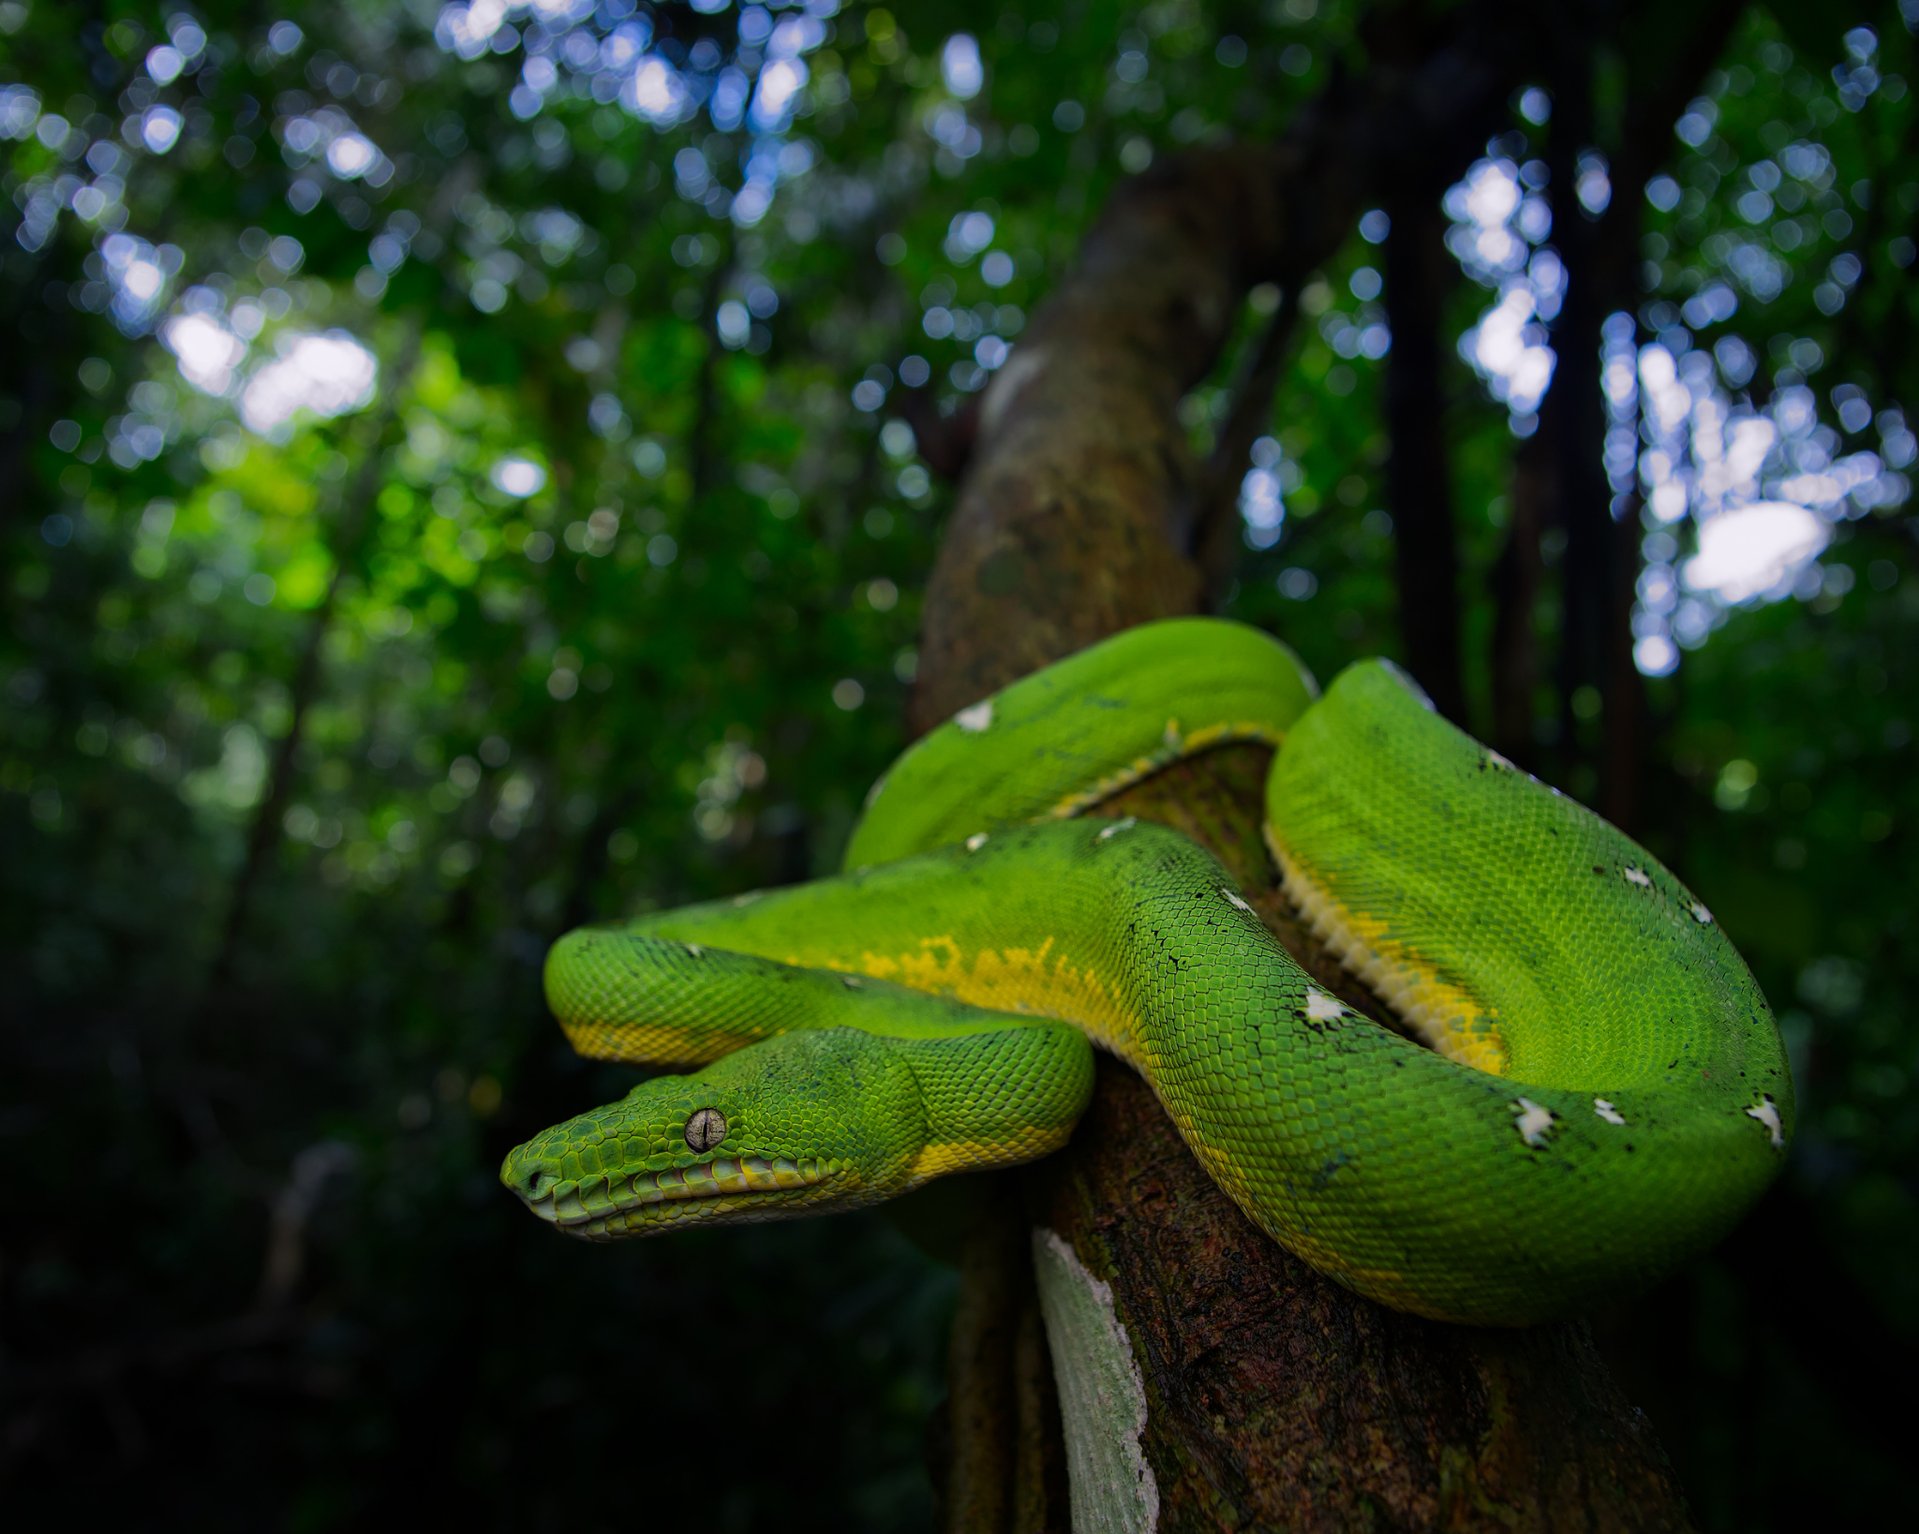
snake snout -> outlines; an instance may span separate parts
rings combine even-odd
[[[503,1164],[500,1175],[502,1183],[517,1195],[536,1212],[552,1218],[550,1195],[561,1179],[559,1170],[547,1159],[530,1153],[523,1146],[510,1153]]]

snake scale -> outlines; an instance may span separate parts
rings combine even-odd
[[[872,792],[839,876],[568,933],[547,958],[547,999],[576,1048],[587,1055],[678,1068],[513,1150],[501,1177],[540,1217],[589,1240],[846,1209],[893,1197],[945,1173],[1025,1163],[1064,1144],[1092,1091],[1092,1047],[1109,1050],[1142,1074],[1209,1175],[1261,1229],[1319,1270],[1384,1304],[1446,1321],[1517,1326],[1566,1315],[1645,1283],[1725,1232],[1777,1172],[1792,1128],[1791,1078],[1776,1025],[1749,971],[1705,906],[1629,837],[1443,721],[1398,668],[1377,659],[1348,666],[1321,696],[1292,652],[1261,632],[1219,619],[1175,619],[1131,629],[965,708],[906,752]],[[1392,1010],[1393,1028],[1353,1011],[1294,963],[1211,855],[1170,829],[1078,813],[1171,761],[1231,739],[1272,743],[1265,830],[1284,892],[1323,943]]]

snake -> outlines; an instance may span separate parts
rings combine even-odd
[[[534,1213],[567,1234],[595,1241],[852,1209],[903,1195],[940,1176],[1025,1164],[1063,1147],[1091,1098],[1096,1049],[1137,1070],[1207,1174],[1258,1228],[1324,1275],[1386,1306],[1449,1323],[1518,1327],[1571,1316],[1646,1286],[1726,1233],[1779,1171],[1794,1124],[1791,1071],[1776,1023],[1752,974],[1706,905],[1631,837],[1447,722],[1402,669],[1382,658],[1352,662],[1321,692],[1293,651],[1263,631],[1221,618],[1174,618],[1133,627],[1008,685],[925,734],[873,785],[837,875],[570,931],[550,949],[543,974],[548,1004],[580,1054],[668,1070],[512,1150],[500,1176]],[[1262,821],[1277,888],[1321,947],[1380,1003],[1359,1011],[1296,962],[1218,860],[1174,829],[1101,811],[1105,801],[1174,761],[1241,740],[1273,748]]]

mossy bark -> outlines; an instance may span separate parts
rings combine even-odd
[[[1330,1283],[1263,1236],[1204,1175],[1138,1078],[1103,1061],[1094,1103],[1066,1152],[1008,1181],[970,1255],[954,1345],[946,1527],[977,1529],[1066,1527],[1050,1414],[1022,1409],[1014,1349],[1031,1306],[1030,1227],[1056,1232],[1110,1299],[1139,1364],[1149,1409],[1140,1444],[1157,1485],[1160,1528],[1684,1528],[1684,1506],[1656,1441],[1607,1376],[1582,1326],[1499,1334],[1442,1326],[1389,1312]],[[1383,113],[1404,129],[1441,99],[1451,121],[1505,100],[1498,52],[1484,51],[1442,99],[1417,66],[1380,66],[1368,91],[1340,91],[1284,146],[1196,152],[1120,188],[1084,245],[1080,265],[1045,306],[981,403],[977,442],[928,594],[915,722],[920,730],[1012,679],[1128,625],[1197,609],[1203,588],[1192,551],[1200,475],[1177,410],[1182,394],[1214,365],[1249,285],[1297,279],[1325,257],[1362,206]],[[1275,889],[1257,829],[1266,752],[1237,746],[1174,767],[1106,807],[1175,825],[1218,853],[1274,931],[1326,985],[1378,1016],[1378,1006],[1314,948]]]

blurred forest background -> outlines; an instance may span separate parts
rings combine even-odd
[[[1000,368],[1114,182],[1196,143],[1270,139],[1399,35],[1498,8],[1321,0],[850,4],[546,0],[247,5],[0,0],[0,591],[0,1151],[0,1454],[8,1506],[157,1527],[331,1529],[416,1508],[448,1523],[527,1528],[923,1526],[953,1279],[874,1216],[599,1249],[554,1239],[496,1185],[498,1158],[528,1133],[624,1091],[632,1073],[574,1059],[539,1001],[541,954],[569,923],[828,871],[869,783],[901,744],[922,586],[953,491],[918,455]],[[1334,261],[1293,296],[1255,290],[1243,352],[1281,304],[1298,306],[1272,411],[1249,444],[1222,609],[1285,636],[1322,677],[1368,652],[1401,656],[1476,732],[1627,823],[1708,901],[1759,975],[1794,1053],[1802,1128],[1785,1181],[1724,1248],[1599,1328],[1710,1530],[1833,1526],[1913,1504],[1909,1449],[1879,1389],[1919,1371],[1919,1031],[1901,1002],[1919,988],[1914,712],[1919,706],[1919,547],[1914,538],[1919,3],[1583,4],[1561,18],[1585,69],[1515,89],[1506,125],[1441,184],[1365,214]],[[1411,521],[1387,451],[1395,438],[1445,512]],[[1430,400],[1391,390],[1395,345],[1432,351]],[[1222,430],[1230,372],[1187,401],[1196,443]],[[1581,488],[1610,508],[1610,542],[1558,508]]]

